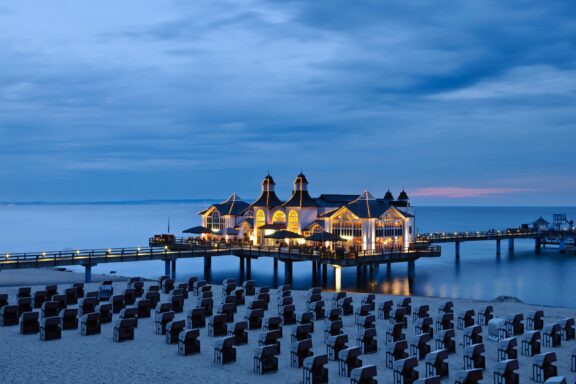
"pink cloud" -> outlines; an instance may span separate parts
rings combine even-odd
[[[508,194],[523,192],[534,191],[529,189],[515,188],[477,188],[455,187],[426,187],[414,190],[411,194],[415,196],[434,197],[458,198],[477,197],[481,197],[493,195]]]

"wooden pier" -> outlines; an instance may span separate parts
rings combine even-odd
[[[203,258],[205,273],[211,268],[211,259],[218,256],[231,255],[239,257],[242,262],[241,268],[250,269],[251,259],[256,259],[260,257],[269,257],[274,258],[276,268],[278,261],[282,261],[290,269],[293,262],[312,261],[316,266],[323,265],[330,265],[340,267],[361,266],[385,264],[404,262],[408,263],[408,268],[413,274],[416,260],[422,257],[439,257],[442,249],[438,246],[433,246],[405,251],[358,251],[341,254],[331,251],[304,250],[297,247],[259,246],[253,246],[238,244],[227,244],[214,243],[205,245],[185,244],[175,244],[171,246],[156,247],[152,246],[144,247],[97,249],[6,254],[0,255],[0,270],[23,268],[41,268],[76,265],[81,265],[85,267],[85,282],[91,282],[92,267],[102,263],[133,262],[151,260],[161,260],[165,262],[165,275],[174,276],[176,272],[176,260],[183,258]]]

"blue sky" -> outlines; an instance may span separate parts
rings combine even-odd
[[[223,197],[233,192],[255,198],[261,180],[268,170],[276,178],[281,197],[288,197],[293,177],[303,169],[311,183],[311,192],[358,193],[367,188],[376,196],[406,188],[416,204],[457,204],[576,205],[576,46],[576,3],[572,1],[416,1],[394,0],[320,1],[198,0],[114,1],[0,1],[0,201],[120,200]]]

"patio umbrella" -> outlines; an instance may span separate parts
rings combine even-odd
[[[238,235],[239,233],[239,231],[233,228],[229,227],[222,229],[215,233],[218,235]]]
[[[346,241],[346,240],[337,235],[334,234],[329,232],[324,231],[319,233],[315,233],[310,236],[306,238],[306,240],[311,241],[325,242],[328,241],[332,242],[337,241]]]
[[[277,231],[272,234],[264,236],[266,238],[283,240],[284,239],[298,239],[303,238],[303,236],[297,233],[285,230],[281,230]]]
[[[202,226],[197,226],[195,227],[194,227],[184,230],[183,233],[198,234],[212,233],[212,232],[209,228]]]

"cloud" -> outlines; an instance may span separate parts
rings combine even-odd
[[[507,194],[515,194],[527,192],[532,192],[536,191],[532,189],[512,188],[480,188],[458,187],[425,187],[423,188],[419,188],[413,191],[411,195],[419,197],[431,197],[454,198],[473,198]]]
[[[449,92],[433,95],[432,98],[443,100],[458,100],[483,99],[509,97],[526,97],[543,96],[568,95],[576,92],[576,70],[560,70],[548,65],[539,65],[514,68],[495,78],[483,80],[469,87]]]

